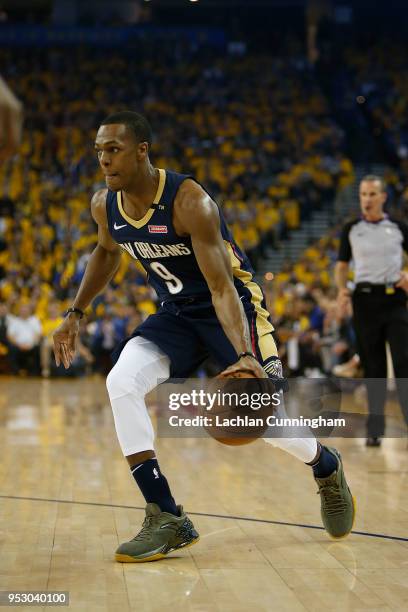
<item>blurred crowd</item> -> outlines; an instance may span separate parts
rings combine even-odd
[[[116,345],[129,335],[142,320],[142,314],[134,307],[119,305],[104,310],[100,317],[91,316],[82,322],[74,362],[68,371],[62,366],[56,366],[53,356],[52,334],[63,320],[60,303],[54,300],[47,304],[44,315],[40,318],[33,302],[21,302],[11,313],[4,302],[0,304],[0,372],[5,373],[41,376],[47,378],[54,375],[63,376],[80,376],[97,372],[107,374],[111,367],[111,354]]]
[[[356,53],[355,49],[349,49],[345,54],[346,63],[354,89],[359,91],[360,96],[359,101],[370,120],[374,134],[382,139],[388,156],[394,161],[399,162],[401,173],[408,177],[408,122],[407,118],[408,86],[405,78],[408,55],[406,45],[396,41],[384,39],[380,41],[373,47],[362,53]]]
[[[280,272],[274,275],[266,273],[263,287],[266,297],[267,305],[273,320],[280,355],[287,375],[294,376],[323,377],[331,373],[336,367],[349,362],[355,352],[355,339],[351,319],[352,311],[340,312],[336,298],[337,291],[333,283],[333,268],[337,258],[339,243],[338,228],[333,228],[329,234],[308,247],[295,264],[286,264]]]
[[[348,141],[353,140],[357,132],[361,136],[358,148],[362,149],[362,161],[373,162],[372,155],[387,166],[386,178],[389,194],[389,199],[393,204],[391,213],[405,219],[408,213],[408,83],[405,78],[407,70],[408,52],[405,42],[397,36],[393,39],[367,32],[363,38],[345,45],[334,45],[323,60],[320,67],[321,79],[326,83],[325,92],[332,99],[334,114],[341,124],[349,126],[348,133]]]
[[[332,269],[337,258],[338,244],[338,233],[335,228],[330,234],[308,247],[296,263],[287,265],[277,274],[266,273],[263,284],[267,303],[275,328],[275,335],[286,374],[296,376],[320,377],[329,374],[338,365],[348,362],[355,352],[351,313],[339,313],[333,281]],[[22,372],[47,377],[51,375],[66,376],[77,376],[96,372],[107,374],[111,366],[111,354],[116,345],[131,333],[149,313],[155,312],[154,295],[146,286],[137,284],[137,272],[128,287],[127,299],[123,299],[123,289],[110,287],[95,300],[94,308],[81,323],[80,341],[73,366],[68,370],[55,365],[52,353],[52,334],[62,320],[61,303],[55,299],[55,291],[46,301],[20,301],[13,309],[4,301],[0,306],[0,371],[16,373]],[[209,372],[214,371],[209,363]]]
[[[336,192],[353,182],[353,165],[343,152],[344,134],[331,117],[329,106],[308,63],[298,54],[281,59],[258,55],[215,52],[206,48],[181,42],[161,45],[159,56],[155,45],[147,42],[125,54],[87,49],[62,50],[57,48],[27,52],[0,50],[4,75],[25,106],[25,135],[19,154],[0,168],[0,285],[3,365],[14,372],[25,371],[52,375],[50,336],[75,295],[96,240],[95,227],[88,208],[92,192],[104,186],[93,148],[97,125],[110,112],[126,108],[142,111],[149,119],[156,135],[151,154],[153,165],[193,174],[222,206],[235,237],[255,265],[290,232],[319,209],[331,206]],[[275,295],[269,302],[283,348],[292,371],[296,371],[287,340],[302,332],[329,334],[334,324],[327,262],[334,257],[333,236],[307,251],[301,261],[274,277]],[[146,286],[143,271],[125,255],[110,288],[96,299],[84,325],[76,372],[107,371],[111,348],[156,308],[155,293]],[[325,317],[310,315],[317,307],[326,311]],[[316,330],[309,323],[312,318],[319,321]],[[309,367],[325,369],[324,363]]]

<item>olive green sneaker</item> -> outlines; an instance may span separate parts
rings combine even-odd
[[[326,478],[315,478],[319,488],[318,494],[320,494],[321,502],[321,514],[323,523],[326,530],[332,537],[337,539],[342,538],[348,535],[352,529],[354,523],[355,513],[355,501],[350,491],[345,477],[340,453],[334,448],[324,447],[330,452],[335,455],[338,461],[338,469]]]
[[[169,552],[192,545],[199,540],[199,535],[195,529],[193,524],[184,512],[182,506],[177,506],[180,516],[176,516],[166,512],[162,512],[157,504],[153,503],[148,503],[145,510],[146,514],[141,530],[131,541],[121,544],[117,550],[115,556],[116,561],[121,562],[144,562],[157,560],[166,556]]]

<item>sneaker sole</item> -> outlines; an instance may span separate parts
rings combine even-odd
[[[133,557],[129,555],[115,553],[115,561],[122,563],[139,563],[156,561],[166,557],[170,553],[176,550],[184,549],[193,545],[197,543],[201,539],[198,537],[192,541],[186,544],[180,545],[171,549],[165,553],[157,553],[149,557],[145,557],[141,558]]]
[[[328,532],[327,532],[331,539],[333,539],[337,541],[346,538],[351,532],[354,526],[355,519],[356,513],[356,501],[354,496],[352,496],[353,510],[353,517],[352,524],[349,531],[342,535],[338,536],[333,535]]]

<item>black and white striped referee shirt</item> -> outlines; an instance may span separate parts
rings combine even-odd
[[[369,222],[362,218],[357,219],[348,223],[343,227],[340,242],[338,261],[345,262],[354,261],[354,283],[366,282],[374,284],[393,284],[399,280],[403,262],[403,251],[408,252],[408,224],[392,219],[386,215],[383,219],[376,222]]]

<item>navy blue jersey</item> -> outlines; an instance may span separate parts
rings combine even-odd
[[[148,275],[148,281],[155,289],[161,302],[176,301],[187,298],[201,298],[208,301],[211,297],[207,283],[198,265],[192,246],[191,238],[177,235],[173,225],[173,206],[179,187],[184,180],[194,177],[160,169],[160,179],[157,193],[153,203],[143,218],[137,221],[128,216],[124,210],[121,192],[107,191],[107,214],[109,230],[114,240],[135,259],[139,260]],[[221,232],[231,260],[235,286],[240,296],[245,296],[257,309],[264,308],[263,297],[260,287],[253,281],[253,270],[248,259],[234,241],[220,209]],[[268,318],[266,309],[263,314]]]
[[[183,377],[186,371],[202,359],[202,355],[196,355],[201,341],[207,346],[211,340],[223,355],[221,366],[229,365],[236,360],[235,350],[221,328],[211,302],[211,294],[194,254],[190,237],[182,237],[176,234],[173,224],[173,208],[178,189],[183,181],[192,177],[161,169],[158,189],[153,203],[143,218],[137,221],[129,217],[124,210],[121,193],[108,190],[106,203],[109,231],[114,241],[141,263],[148,275],[148,280],[157,292],[161,305],[158,312],[150,316],[132,335],[141,335],[156,343],[172,360],[172,376],[179,375]],[[235,243],[220,210],[220,224],[222,236],[231,261],[234,283],[242,302],[248,321],[253,349],[268,373],[276,356],[276,347],[271,334],[273,328],[261,288],[253,280],[253,270],[247,257]],[[178,308],[188,310],[194,320],[194,326],[190,319],[182,322],[186,327],[184,335],[177,332],[181,323],[179,314],[176,327],[172,308],[177,315]],[[185,335],[190,336],[193,354],[187,359],[181,359],[178,350],[186,350]],[[173,317],[167,319],[169,312]]]

